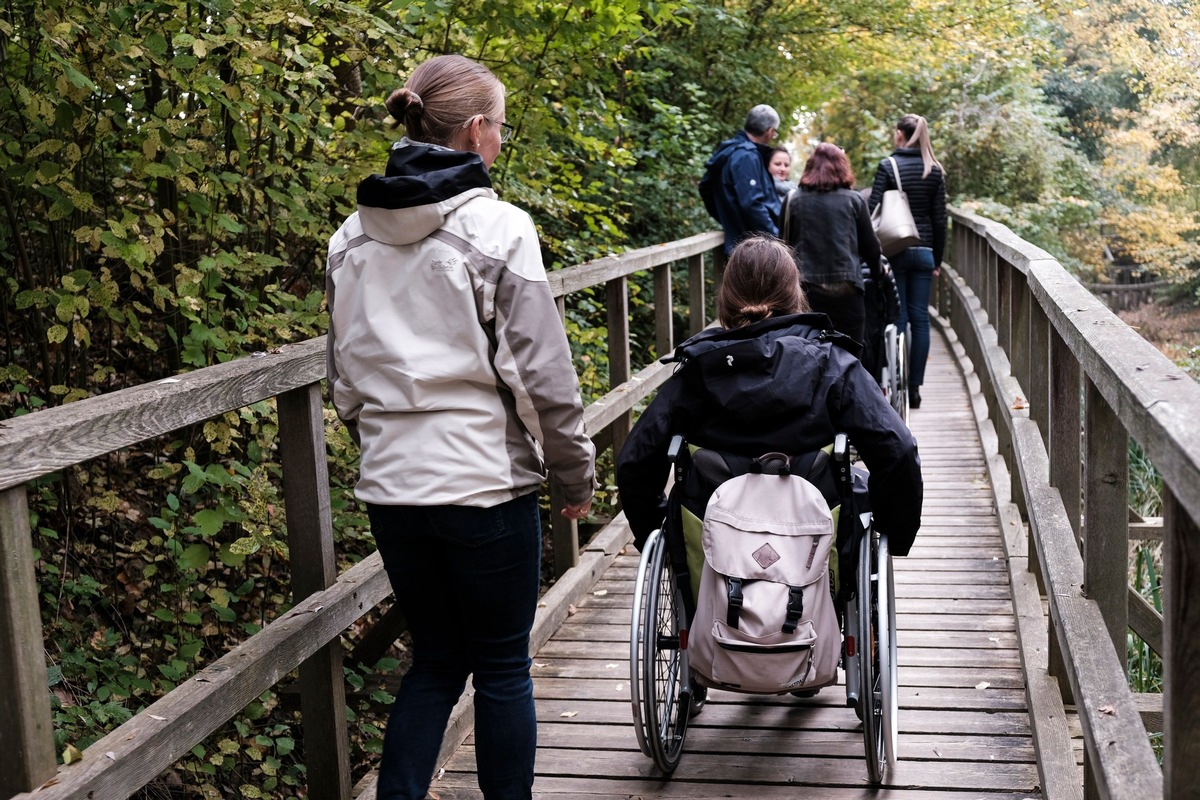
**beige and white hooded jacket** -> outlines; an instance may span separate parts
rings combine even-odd
[[[393,148],[385,176],[373,175],[358,186],[358,208],[330,240],[326,276],[330,324],[327,346],[329,383],[334,405],[362,446],[358,499],[381,505],[460,505],[489,507],[539,489],[547,468],[570,504],[582,503],[593,495],[594,446],[584,432],[583,410],[569,348],[547,281],[534,225],[528,214],[497,198],[479,156],[403,139]]]

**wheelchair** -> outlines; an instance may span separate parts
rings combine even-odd
[[[682,513],[679,497],[691,459],[685,455],[682,437],[675,436],[668,454],[675,478],[663,527],[653,532],[642,549],[634,591],[630,639],[630,696],[638,747],[663,772],[670,775],[680,762],[690,718],[700,711],[708,693],[689,670],[688,629],[695,605],[683,550]],[[840,570],[843,589],[834,600],[840,611],[842,642],[841,665],[845,678],[846,704],[861,720],[869,782],[879,784],[896,759],[898,694],[894,579],[887,535],[874,531],[870,512],[856,513],[854,481],[849,463],[847,436],[839,433],[832,451],[833,473],[843,476],[839,493],[862,524],[845,524],[851,541],[843,543],[840,528],[838,546],[831,558],[842,558]]]
[[[909,421],[908,380],[908,346],[906,334],[899,330],[893,318],[895,309],[891,308],[892,300],[888,294],[895,291],[894,286],[883,287],[871,276],[864,264],[863,268],[865,319],[864,347],[861,357],[864,366],[880,385],[890,404],[907,425]]]

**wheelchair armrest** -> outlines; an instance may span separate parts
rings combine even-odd
[[[675,434],[670,440],[667,452],[667,457],[670,464],[673,465],[674,476],[674,480],[681,483],[683,480],[683,471],[684,465],[680,456],[683,451],[685,441],[683,435]]]
[[[844,433],[838,433],[835,437],[832,456],[834,464],[835,479],[837,483],[839,495],[844,498],[850,496],[852,489],[852,481],[850,467],[848,436]]]

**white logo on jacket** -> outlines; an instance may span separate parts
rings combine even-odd
[[[453,258],[444,261],[436,259],[432,260],[431,267],[433,272],[448,272],[452,271],[457,261]]]

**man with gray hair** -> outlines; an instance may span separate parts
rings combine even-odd
[[[780,116],[771,105],[761,104],[753,107],[747,115],[742,131],[719,145],[706,164],[706,172],[700,183],[700,193],[710,214],[719,221],[725,233],[724,249],[727,256],[740,240],[751,234],[762,233],[779,236],[778,224],[781,204],[774,187],[774,180],[768,169],[771,150],[770,143],[777,133],[780,122]]]

